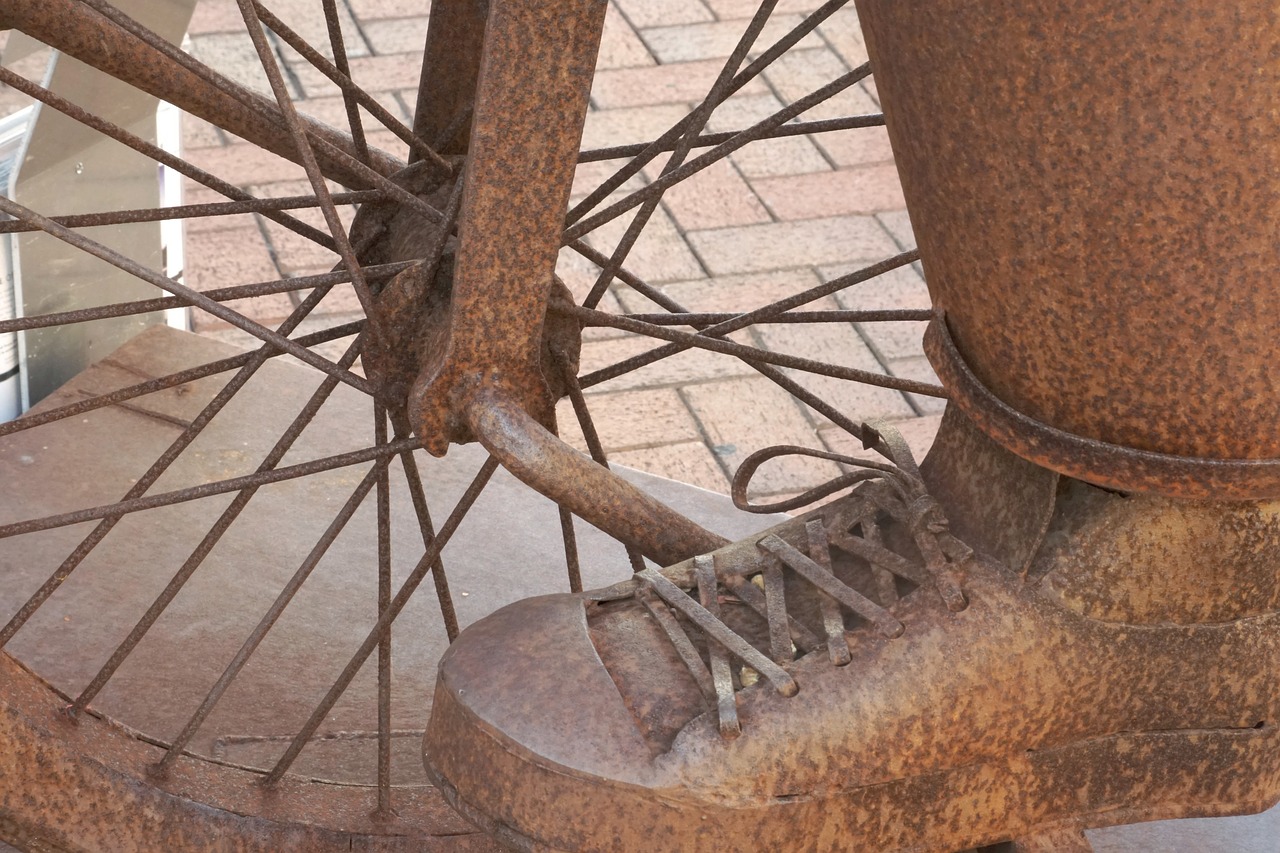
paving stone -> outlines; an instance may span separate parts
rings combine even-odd
[[[784,268],[810,264],[819,265],[853,261],[857,259],[880,259],[897,253],[897,248],[877,222],[869,216],[845,216],[802,222],[788,222],[689,232],[688,240],[712,274],[719,275]]]
[[[904,250],[916,247],[917,243],[912,228],[910,219],[906,210],[878,213],[876,218],[888,232],[899,246]]]
[[[426,14],[430,7],[430,0],[345,0],[354,14],[361,22],[391,19],[410,18]]]
[[[350,63],[351,78],[359,87],[372,94],[389,92],[401,89],[416,90],[420,80],[421,66],[420,58],[402,54],[367,56],[353,58]],[[311,97],[341,94],[336,85],[318,69],[302,60],[296,60],[292,67],[304,91]],[[379,98],[379,102],[391,109],[392,105],[387,99]]]
[[[896,167],[892,163],[823,173],[772,178],[756,178],[751,185],[776,218],[784,221],[808,219],[902,209],[905,203]]]
[[[744,19],[749,19],[754,15],[761,4],[758,0],[707,0],[707,4],[719,20]],[[822,5],[822,0],[779,0],[772,11],[774,15],[790,13],[802,15],[814,11]]]
[[[626,268],[649,283],[686,279],[703,274],[702,268],[668,215],[660,208],[653,213],[627,257]],[[610,255],[620,241],[634,215],[629,213],[604,225],[587,235],[586,240],[593,248]]]
[[[739,376],[754,375],[755,371],[736,358],[699,349],[691,349],[663,359],[601,384],[598,388],[601,392],[645,388],[685,386]],[[584,341],[581,360],[583,376],[599,368],[607,367],[660,346],[662,342],[638,335],[630,334],[626,336],[597,341]]]
[[[736,471],[746,457],[757,450],[780,443],[812,447],[819,446],[813,426],[789,394],[767,379],[758,377],[692,386],[681,391],[711,444],[712,451],[730,471]],[[839,467],[828,461],[798,456],[784,456],[761,467],[751,481],[748,495],[764,495],[805,490],[839,475]]]
[[[234,81],[248,88],[273,98],[270,86],[265,73],[262,69],[258,55],[247,33],[242,26],[239,32],[204,35],[192,38],[190,53],[197,59]],[[285,81],[292,95],[296,98],[302,94],[286,73]],[[277,65],[283,61],[278,49],[275,54]]]
[[[838,168],[853,167],[874,164],[893,164],[893,154],[887,131],[884,127],[869,127],[814,134],[810,137]]]
[[[926,416],[885,422],[901,433],[917,462],[924,460],[933,443],[940,425],[942,417],[941,413]],[[836,427],[830,427],[819,431],[819,435],[827,450],[856,458],[884,461],[884,457],[872,450],[864,449],[861,440]]]
[[[821,281],[813,270],[804,267],[739,275],[714,277],[664,284],[658,289],[687,309],[696,312],[743,312],[753,310],[819,285]],[[659,310],[646,299],[633,291],[623,291],[621,295],[622,302],[631,312],[648,313]],[[809,307],[816,309],[836,307],[834,303],[819,300]]]
[[[851,68],[830,49],[825,47],[811,50],[793,50],[779,57],[763,74],[785,104],[796,102],[847,74]],[[804,120],[816,120],[879,113],[878,106],[859,85],[854,84],[805,112],[799,117]]]
[[[309,98],[298,104],[299,111],[333,127],[349,132],[345,101],[340,94],[326,96]],[[398,99],[388,93],[382,93],[376,100],[405,125],[409,127],[410,118]],[[381,123],[362,107],[360,114],[363,127],[367,133],[384,129]]]
[[[835,297],[841,306],[849,310],[931,309],[931,302],[925,282],[912,265],[896,269],[874,279],[839,292]],[[879,322],[857,324],[860,331],[882,363],[888,363],[893,360],[923,356],[922,337],[926,322],[907,322]],[[843,265],[819,270],[825,281],[853,272],[855,268]]]
[[[763,140],[750,143],[732,154],[731,158],[743,175],[749,179],[763,177],[831,171],[831,165],[808,137],[802,136]],[[719,106],[708,123],[711,132],[726,132],[744,130],[776,113],[784,106],[773,94],[761,95],[737,95]]]
[[[643,389],[613,393],[588,394],[588,406],[603,447],[611,457],[614,451],[631,450],[654,447],[659,445],[701,441],[697,423],[676,390],[668,388],[656,389]]]
[[[660,64],[729,57],[737,45],[746,27],[746,21],[718,21],[709,23],[641,28],[640,35]],[[751,53],[755,55],[765,50],[801,23],[803,19],[801,15],[774,15],[765,26],[756,40]],[[824,46],[817,34],[809,33],[793,49],[814,48]]]
[[[768,222],[772,219],[766,207],[730,161],[722,160],[668,189],[663,195],[663,203],[682,230],[707,229]]]
[[[826,364],[840,365],[878,374],[887,373],[852,324],[822,324],[818,325],[762,325],[756,329],[756,334],[767,349],[807,358]],[[788,375],[841,413],[855,420],[878,418],[906,417],[915,413],[903,394],[895,390],[859,382],[828,377],[800,371],[788,370]],[[827,422],[827,418],[815,412],[814,419]]]
[[[200,0],[195,5],[187,32],[193,37],[215,33],[245,33],[245,25],[236,0]]]
[[[596,70],[654,65],[655,60],[636,32],[612,3],[607,11],[601,41]]]
[[[277,279],[279,275],[264,238],[256,226],[249,225],[237,228],[188,235],[186,250],[185,279],[188,285],[199,291]]]
[[[339,256],[330,250],[272,221],[263,219],[261,223],[268,236],[268,241],[282,276],[296,276],[307,270],[319,268],[330,269],[339,261]]]
[[[582,144],[583,150],[650,141],[660,136],[688,114],[689,106],[682,104],[662,104],[656,105],[606,110],[594,110],[588,113],[585,120]]]
[[[181,152],[185,156],[186,152],[197,148],[216,147],[226,144],[227,140],[225,135],[215,126],[191,114],[181,113]]]
[[[268,7],[281,21],[325,56],[332,59],[334,55],[331,48],[327,24],[322,5],[314,0],[271,0]],[[369,49],[360,30],[345,3],[339,1],[336,5],[343,38],[343,46],[348,57],[368,56]],[[296,57],[290,48],[284,47],[281,52]]]
[[[571,193],[571,201],[576,202],[592,192],[606,180],[613,176],[625,161],[615,160],[582,163],[577,166]],[[639,189],[645,182],[640,172],[627,179],[618,189],[625,190]]]
[[[729,494],[729,481],[706,446],[700,442],[679,443],[664,445],[640,451],[623,451],[610,455],[610,462],[693,485],[720,494]]]
[[[390,20],[372,20],[362,23],[362,29],[374,55],[410,54],[420,63],[424,50],[429,19],[424,15]]]
[[[186,158],[191,163],[236,186],[262,185],[277,181],[292,181],[305,180],[305,173],[302,168],[270,152],[245,142],[236,139],[230,145],[214,148],[198,149],[187,153]]]
[[[617,0],[616,4],[633,26],[641,28],[713,21],[716,17],[702,0]]]
[[[705,98],[723,68],[723,61],[713,59],[633,68],[607,69],[595,74],[592,90],[592,102],[598,109],[606,109],[678,102],[698,103]],[[747,83],[740,91],[749,94],[760,94],[768,91],[764,83],[758,79]]]
[[[867,51],[861,27],[855,9],[850,5],[834,13],[818,27],[818,31],[824,39],[839,56],[849,68],[854,68],[868,61]]]
[[[872,100],[878,105],[882,104],[874,77],[866,79],[860,84],[864,89]]]
[[[922,355],[915,357],[891,361],[888,366],[891,373],[895,376],[922,382],[940,384],[935,372],[926,358]],[[941,398],[912,393],[907,395],[917,410],[924,414],[932,414],[942,412],[947,402]]]

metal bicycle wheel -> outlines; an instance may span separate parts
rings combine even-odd
[[[141,155],[224,195],[214,203],[173,207],[132,202],[79,212],[54,169],[36,207],[20,193],[0,200],[5,228],[28,258],[68,246],[77,260],[61,302],[0,322],[0,335],[20,335],[33,376],[80,340],[73,331],[132,317],[81,347],[79,366],[29,380],[32,411],[0,427],[0,465],[31,486],[0,524],[6,590],[0,615],[0,739],[5,740],[0,837],[33,848],[478,849],[484,845],[397,756],[421,726],[423,697],[403,673],[429,678],[432,654],[475,614],[451,593],[518,573],[518,554],[489,555],[490,574],[445,573],[458,546],[483,549],[486,532],[474,529],[486,488],[515,490],[517,479],[552,499],[549,535],[567,557],[569,587],[608,577],[576,560],[574,515],[620,539],[613,578],[648,559],[663,564],[713,546],[719,538],[609,473],[589,413],[593,392],[690,352],[764,379],[808,422],[859,439],[863,416],[840,402],[853,382],[880,388],[906,416],[943,392],[933,383],[787,352],[781,342],[851,334],[880,321],[917,335],[929,311],[862,307],[845,293],[909,272],[917,257],[882,234],[866,243],[882,257],[786,293],[764,289],[750,305],[695,304],[633,272],[628,257],[649,227],[663,228],[667,194],[773,140],[855,133],[884,123],[874,110],[837,115],[839,103],[867,103],[868,65],[847,69],[757,117],[739,101],[842,9],[835,0],[806,15],[777,15],[765,0],[690,113],[652,141],[579,151],[605,6],[439,3],[433,11],[415,123],[410,128],[352,80],[335,0],[316,0],[330,39],[312,47],[264,3],[238,4],[275,97],[252,93],[211,71],[105,0],[21,0],[0,11],[0,21],[117,79],[102,84],[146,91],[304,167],[311,189],[293,198],[254,198],[235,175],[218,178],[58,92],[42,75],[0,70],[4,84],[100,135],[107,156]],[[129,229],[250,214],[331,252],[335,271],[262,282],[229,277],[207,292],[185,286],[161,257],[130,258]],[[342,92],[349,126],[340,132],[296,115],[276,52],[285,44]],[[249,335],[258,347],[244,353],[148,327],[169,311],[190,307]],[[277,328],[262,326],[241,300],[286,293],[293,311]],[[308,766],[309,756],[356,742],[361,760]],[[227,728],[233,715],[279,734],[246,738]],[[329,300],[359,309],[324,323],[308,322]],[[370,146],[374,124],[404,148],[397,156]],[[121,290],[80,295],[86,282],[122,275]],[[325,600],[365,601],[348,625]],[[556,414],[591,458],[553,438]],[[776,508],[797,507],[792,483],[771,488]],[[473,442],[436,461],[451,440]]]

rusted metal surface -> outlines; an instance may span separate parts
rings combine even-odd
[[[1112,444],[1067,432],[1023,414],[1002,401],[983,385],[966,365],[948,331],[947,319],[940,317],[931,322],[925,337],[925,347],[939,376],[951,393],[956,405],[989,436],[1031,462],[1099,486],[1126,491],[1156,493],[1178,498],[1236,500],[1265,497],[1280,497],[1280,459],[1187,457]]]
[[[1280,396],[1280,364],[1273,318],[1280,315],[1275,227],[1280,188],[1269,168],[1279,154],[1280,14],[1271,3],[1169,3],[1045,0],[995,5],[952,0],[859,0],[858,6],[934,305],[944,313],[957,350],[980,384],[1011,409],[1078,440],[1050,454],[1034,436],[1015,443],[989,401],[970,393],[962,402],[984,428],[1016,451],[1070,474],[1117,487],[1188,496],[1272,497],[1280,494],[1271,463],[1252,470],[1231,461],[1280,459],[1275,400]],[[1225,463],[1234,473],[1224,478],[1212,464],[1152,466],[1105,446]]]
[[[442,154],[466,154],[470,141],[470,122],[475,104],[485,30],[490,4],[485,0],[437,0],[430,4],[431,13],[415,112],[414,130],[417,135],[437,145]]]
[[[0,68],[0,81],[141,153],[187,177],[216,190],[227,198],[248,202],[255,201],[250,194],[143,139],[119,126],[72,103],[43,87],[35,84],[6,68]],[[290,216],[277,211],[266,211],[264,216],[325,247],[332,247],[332,238],[317,229]]]
[[[443,347],[430,353],[412,392],[411,417],[427,451],[442,456],[450,441],[473,440],[465,414],[476,389],[499,389],[545,427],[554,427],[554,401],[543,343],[544,316],[552,293],[562,228],[603,22],[605,3],[561,0],[539,4],[499,3],[490,9],[480,69],[458,233],[459,243],[450,298],[451,320]]]
[[[582,518],[637,548],[645,555],[665,566],[724,545],[724,540],[632,486],[596,462],[570,448],[535,421],[526,411],[499,391],[477,393],[470,411],[472,429],[486,448],[497,457],[512,474]]]
[[[995,474],[1022,499],[966,509],[978,554],[963,570],[968,607],[953,611],[925,572],[921,587],[899,578],[900,599],[883,605],[905,629],[892,640],[861,619],[846,626],[850,663],[836,667],[822,646],[784,665],[799,690],[789,697],[744,677],[734,696],[741,737],[724,740],[714,712],[676,654],[632,650],[626,643],[670,643],[623,588],[602,595],[546,597],[506,608],[466,630],[445,656],[425,745],[427,764],[451,801],[480,826],[517,846],[580,850],[865,849],[891,851],[954,850],[1014,839],[1028,850],[1053,842],[1088,850],[1080,830],[1120,822],[1260,810],[1280,800],[1280,741],[1274,721],[1280,708],[1280,620],[1271,561],[1238,561],[1241,547],[1273,555],[1280,544],[1273,505],[1216,505],[1186,543],[1165,541],[1174,503],[1161,498],[1122,498],[1076,483],[1089,498],[1052,501],[1054,475],[1037,470],[952,418],[944,428],[969,432],[940,439],[940,452],[956,456],[927,464],[931,484],[951,495],[981,494],[966,481]],[[714,553],[716,575],[740,572],[774,538],[803,553],[815,519],[830,534],[835,573],[865,592],[876,588],[866,565],[840,549],[874,482],[831,505]],[[656,574],[664,598],[700,621],[695,560]],[[1165,584],[1180,591],[1168,608],[1144,606],[1142,590],[1184,544],[1183,563],[1204,563],[1193,579],[1170,577]],[[787,609],[814,632],[823,630],[820,600],[804,601],[789,583]],[[527,690],[495,672],[556,671],[556,691]],[[896,550],[917,539],[910,521],[881,516],[880,536]],[[1025,560],[1027,549],[1040,552],[1030,573],[995,560],[992,551]],[[743,614],[725,585],[718,596],[722,615]],[[770,632],[738,631],[765,655]],[[1095,504],[1135,501],[1120,514]],[[1012,522],[1023,532],[1003,539],[998,527]],[[1243,602],[1232,597],[1241,586],[1258,591]]]
[[[299,156],[276,106],[265,98],[204,67],[199,75],[177,59],[181,52],[157,38],[146,39],[125,29],[87,3],[74,0],[14,0],[5,5],[10,25],[102,71],[135,86],[291,160],[298,161]],[[316,155],[322,160],[327,174],[353,188],[369,188],[368,180],[339,156],[321,151]],[[308,119],[307,130],[340,152],[354,155],[354,145],[346,134]],[[373,164],[375,169],[388,176],[403,165],[380,151]]]
[[[255,850],[259,851],[374,850],[491,851],[493,847],[450,811],[436,792],[425,786],[400,791],[397,817],[373,819],[374,788],[292,779],[272,791],[260,785],[261,774],[233,766],[182,758],[162,780],[148,770],[163,751],[127,728],[84,714],[74,723],[61,711],[67,700],[5,654],[0,654],[0,740],[6,744],[0,759],[0,837],[19,845],[38,844],[40,850]],[[324,816],[325,827],[314,824],[317,815]]]

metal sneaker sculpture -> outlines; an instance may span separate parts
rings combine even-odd
[[[1171,817],[1249,813],[1280,801],[1280,571],[1280,432],[1276,432],[1280,291],[1275,285],[1280,21],[1270,4],[921,0],[859,0],[858,5],[936,311],[926,346],[953,402],[934,448],[919,469],[888,432],[869,428],[863,439],[887,458],[839,500],[760,535],[599,592],[533,599],[502,610],[465,631],[443,661],[425,751],[429,771],[464,814],[516,848],[571,850],[951,850],[1011,840],[1019,850],[1090,850],[1083,828]]]

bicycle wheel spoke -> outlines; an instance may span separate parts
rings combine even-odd
[[[335,60],[336,69],[344,80],[351,81],[350,67],[335,0],[323,0],[323,7],[330,44]],[[348,120],[348,126],[354,142],[358,159],[367,164],[371,161],[370,152],[359,111],[358,90],[353,84],[346,86],[339,84],[341,89]],[[260,17],[265,8],[255,0],[255,6]]]
[[[251,486],[238,493],[142,617],[72,704],[72,712],[79,713],[98,694],[141,641],[248,505],[257,492],[257,487]],[[299,414],[291,423],[258,467],[258,473],[274,470],[338,385],[337,380],[327,376]],[[348,368],[359,355],[361,338],[356,338],[338,364]]]
[[[192,302],[180,296],[168,296],[43,315],[28,316],[0,322],[0,334],[66,325],[125,316],[131,316],[190,306]],[[344,271],[241,285],[204,291],[204,295],[217,302],[227,302],[239,299],[306,290],[321,286],[348,283],[351,277]],[[372,280],[385,280],[412,266],[415,262],[400,262],[366,268],[366,276]]]
[[[649,199],[660,196],[666,189],[708,167],[751,142],[757,141],[774,128],[825,101],[870,75],[870,64],[866,63],[793,103],[692,160],[665,174],[653,182],[591,216],[581,220],[567,229],[565,233],[566,242],[579,238]]]
[[[577,317],[590,318],[602,325],[670,341],[684,349],[695,348],[736,356],[746,362],[770,364],[820,375],[937,397],[946,397],[941,386],[921,382],[764,350],[712,336],[712,332],[690,333],[646,323],[583,308],[564,308],[558,309]],[[646,359],[647,353],[584,376],[582,382],[586,388],[635,369]]]
[[[377,677],[378,755],[377,771],[378,812],[385,815],[391,813],[391,700],[392,666],[391,624],[388,620],[381,633],[378,644]],[[386,466],[379,468],[377,479],[377,550],[378,566],[377,611],[380,623],[390,604],[392,587],[391,572],[391,527],[390,482]],[[388,443],[386,411],[379,405],[375,405],[375,443],[382,447]]]
[[[723,65],[708,94],[688,118],[680,138],[662,169],[663,176],[674,172],[685,160],[692,148],[692,140],[703,131],[713,111],[726,97],[735,75],[776,5],[777,0],[763,0],[749,24]],[[591,290],[581,304],[587,308],[595,308],[622,265],[661,201],[663,193],[659,192],[647,199],[628,224],[607,265],[603,267]]]
[[[918,251],[912,250],[815,287],[701,330],[698,335],[673,338],[656,326],[648,326],[643,330],[644,334],[669,340],[674,342],[587,375],[581,379],[584,387],[590,387],[664,358],[703,344],[694,342],[693,338],[706,338],[725,335],[786,311],[872,279],[899,267],[912,263],[918,259]],[[627,324],[631,321],[597,313],[587,315],[585,309],[558,309],[570,311],[580,316],[591,316],[607,325]],[[631,327],[631,331],[642,331],[639,327]]]
[[[282,482],[357,464],[418,447],[417,439],[395,440],[383,448],[371,447],[329,456],[268,471],[235,477],[150,496],[124,500],[114,503],[0,526],[0,539],[12,536],[56,528],[98,519],[110,519],[127,514],[168,506],[254,487]],[[0,634],[1,641],[6,635]]]
[[[429,547],[391,601],[389,605],[300,731],[295,736],[289,747],[263,781],[268,785],[274,784],[286,773],[296,758],[378,644],[384,629],[395,619],[411,597],[498,467],[497,460],[490,456],[483,465]]]
[[[218,202],[114,211],[100,213],[50,217],[52,221],[69,228],[80,228],[232,215],[250,213],[264,213],[316,207],[318,203],[311,195],[278,198],[256,199],[245,201]],[[356,204],[383,199],[383,194],[375,189],[333,195],[336,204]],[[30,224],[14,221],[0,222],[0,234],[33,232],[40,230]]]
[[[256,352],[248,352],[180,371],[83,400],[0,424],[0,437],[26,431],[43,425],[83,414],[107,406],[121,403],[131,399],[186,384],[211,376],[244,367],[255,359]],[[297,338],[298,344],[310,347],[359,333],[363,328],[365,321],[361,320],[337,326]],[[267,357],[275,358],[285,354],[274,350]]]
[[[566,385],[567,392],[591,457],[597,464],[609,469],[608,460],[577,376],[567,367],[569,362],[563,355],[557,352],[557,356],[561,366]],[[644,558],[640,551],[630,543],[622,542],[633,570],[638,572],[645,568]],[[571,533],[572,515],[569,519]],[[566,552],[569,543],[566,539]],[[562,513],[568,512],[561,507]],[[562,528],[564,523],[562,514]],[[577,583],[581,583],[580,576]]]
[[[39,85],[32,83],[9,69],[0,67],[0,82],[53,108],[76,121],[101,133],[203,185],[233,200],[245,202],[259,201],[249,193],[207,172],[114,124],[96,116]],[[276,211],[263,211],[266,217],[296,233],[328,249],[335,249],[332,239],[323,232],[289,215]]]
[[[926,309],[886,309],[882,310],[830,310],[799,312],[791,311],[755,320],[751,325],[774,324],[820,324],[825,323],[927,321],[932,318],[933,312]],[[743,315],[737,313],[685,313],[662,314],[628,313],[620,317],[652,325],[671,326],[691,326],[697,328],[728,322]],[[609,323],[586,317],[583,325],[607,327]]]
[[[314,367],[371,396],[377,396],[378,390],[366,380],[338,367],[331,362],[275,332],[194,290],[154,271],[101,244],[62,226],[8,199],[0,197],[0,210],[22,220],[39,225],[41,230],[162,289],[190,300],[192,304]]]
[[[137,501],[164,473],[267,360],[271,349],[263,345],[214,397],[127,492],[124,500],[116,505]],[[6,645],[36,611],[70,575],[119,521],[120,515],[108,513],[91,514],[80,520],[104,519],[75,549],[49,578],[19,609],[0,632],[0,650]],[[64,525],[50,517],[0,527],[0,538]],[[324,295],[324,289],[317,289],[279,328],[288,335],[305,318]],[[70,513],[63,516],[74,516],[80,513]]]
[[[156,766],[162,774],[183,751],[242,670],[256,650],[372,489],[380,473],[385,470],[392,457],[387,455],[375,460],[374,465],[357,486],[299,567],[278,595],[199,706],[170,745],[165,755]]]
[[[260,19],[287,44],[340,88],[345,99],[350,99],[370,112],[380,123],[408,145],[414,154],[431,161],[444,168],[449,166],[431,146],[424,142],[366,91],[354,83],[351,77],[344,49],[342,53],[342,62],[337,65],[327,59],[286,24],[260,3],[255,3]],[[363,136],[362,128],[357,138],[359,124],[358,111],[354,119],[348,106],[348,117],[352,124],[352,135],[357,141],[357,155],[367,163],[368,146],[365,142],[366,155],[359,155],[359,138]],[[334,0],[325,0],[327,21],[328,17],[328,6]],[[334,46],[335,58],[339,50]]]
[[[580,560],[577,544],[572,513],[563,507],[559,507],[558,511],[562,537],[565,552],[566,566],[570,592],[575,593],[581,592],[583,588],[582,582]]]
[[[375,301],[347,235],[346,229],[339,216],[325,178],[321,171],[313,148],[302,125],[277,61],[267,40],[253,0],[237,0],[244,21],[289,132],[296,146],[300,161],[306,173],[344,265],[352,276],[352,284],[366,316],[375,319],[378,315]],[[370,332],[376,336],[381,334],[376,322]],[[368,159],[369,149],[365,146],[363,159]]]
[[[416,461],[411,449],[402,452],[400,456],[402,468],[418,523],[424,549],[430,550],[436,537],[431,514]],[[430,569],[447,638],[451,643],[457,636],[460,629],[442,557],[437,553]],[[412,435],[407,419],[401,416],[393,416],[393,424],[397,439]]]
[[[872,114],[802,122],[794,122],[778,126],[761,136],[756,141],[784,138],[809,134],[816,134],[843,130],[884,126],[884,117],[880,114]],[[586,150],[580,153],[578,160],[579,164],[635,157],[645,152],[651,143],[633,144]],[[711,147],[728,141],[744,130],[740,130],[703,134],[691,140],[691,148]],[[678,136],[672,141],[663,144],[654,154],[675,150],[685,136]]]
[[[675,144],[684,132],[691,117],[686,116],[659,137],[648,144],[625,165],[571,209],[566,218],[566,228],[570,227],[642,169],[656,156]],[[849,0],[828,0],[821,7],[806,17],[794,28],[781,38],[734,77],[725,97],[732,95],[761,73],[769,65],[846,4]]]

